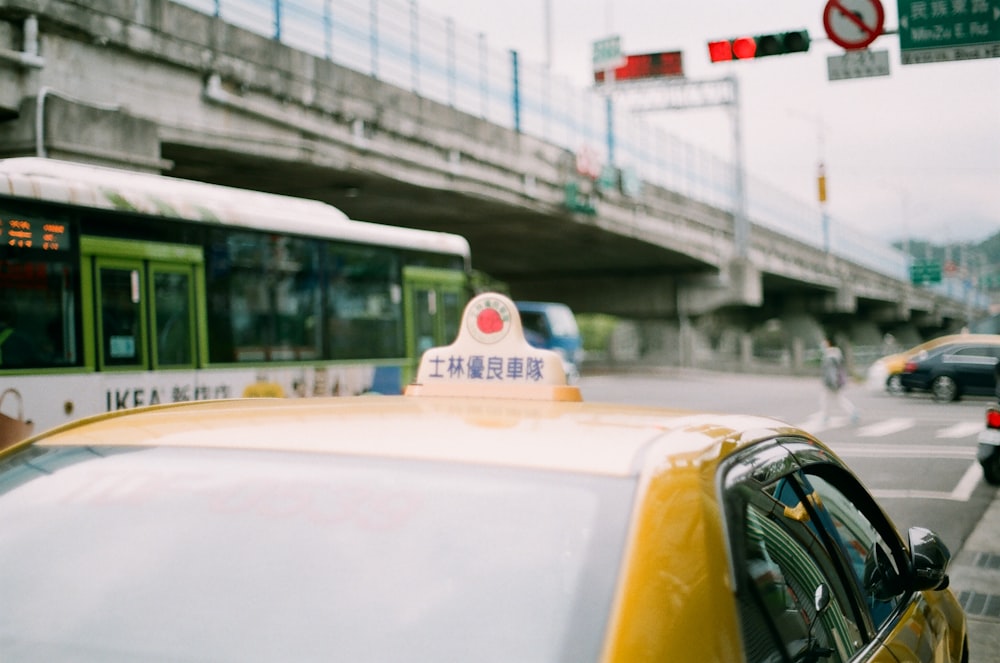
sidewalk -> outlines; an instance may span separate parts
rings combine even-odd
[[[970,663],[994,663],[1000,659],[1000,492],[996,493],[993,501],[965,543],[960,553],[954,557],[949,567],[952,588],[966,612],[968,627],[970,654]]]

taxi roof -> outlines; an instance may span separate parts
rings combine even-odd
[[[655,443],[659,462],[671,458],[713,463],[740,445],[787,430],[780,422],[764,418],[610,404],[521,401],[502,398],[371,396],[288,399],[245,399],[164,405],[100,415],[65,425],[35,438],[38,445],[99,446],[158,446],[305,452],[475,463],[624,476],[642,471],[646,449]]]
[[[923,351],[927,351],[945,345],[955,343],[969,343],[1000,344],[1000,334],[965,333],[940,336],[923,342],[907,349],[882,357],[881,362],[897,362],[901,365],[907,360]]]
[[[403,396],[374,396],[292,399],[244,399],[155,406],[137,411],[110,413],[66,425],[38,438],[38,444],[90,446],[164,446],[310,452],[464,462],[625,476],[642,471],[649,446],[656,444],[656,462],[688,467],[716,461],[742,444],[791,429],[771,419],[620,405],[584,403],[578,386],[569,385],[558,354],[528,345],[514,301],[499,293],[482,293],[468,302],[455,343],[425,351],[415,379]]]

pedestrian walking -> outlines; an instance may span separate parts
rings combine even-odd
[[[825,425],[829,421],[833,405],[836,404],[849,417],[852,424],[856,424],[859,420],[860,416],[858,409],[847,397],[844,392],[847,382],[847,374],[844,356],[840,348],[832,342],[831,338],[823,337],[822,344],[821,374],[822,378],[821,409],[822,420]]]

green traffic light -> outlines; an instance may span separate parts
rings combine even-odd
[[[803,52],[808,51],[810,44],[810,40],[807,29],[798,31],[787,32],[783,34],[784,52],[788,53]]]
[[[756,58],[777,55],[809,51],[810,40],[807,29],[774,34],[756,36]]]
[[[756,57],[764,57],[783,53],[783,46],[779,35],[761,35],[756,38],[757,49],[756,50]]]

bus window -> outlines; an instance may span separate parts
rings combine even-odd
[[[77,271],[71,264],[12,260],[0,260],[0,360],[0,369],[62,367],[78,364],[79,348],[76,296],[74,287]]]
[[[334,359],[393,358],[404,356],[401,293],[398,285],[399,263],[396,252],[387,248],[372,246],[367,247],[330,244],[326,255],[329,277],[326,284],[326,309],[330,351],[329,356]]]
[[[75,250],[75,236],[68,221],[56,215],[42,214],[29,207],[17,208],[2,206],[0,210],[0,370],[31,369],[77,366],[82,364],[78,293],[79,271]]]
[[[153,332],[154,363],[160,367],[182,366],[189,367],[194,365],[194,317],[191,304],[193,300],[193,287],[191,275],[186,271],[177,271],[169,270],[164,267],[159,267],[152,270]]]
[[[207,288],[212,294],[209,308],[210,328],[213,332],[209,353],[212,362],[283,361],[313,359],[321,357],[318,241],[270,234],[215,231],[208,255]]]
[[[143,367],[145,355],[142,311],[142,264],[138,261],[135,265],[107,266],[98,264],[98,299],[101,346],[101,365],[109,367]]]

